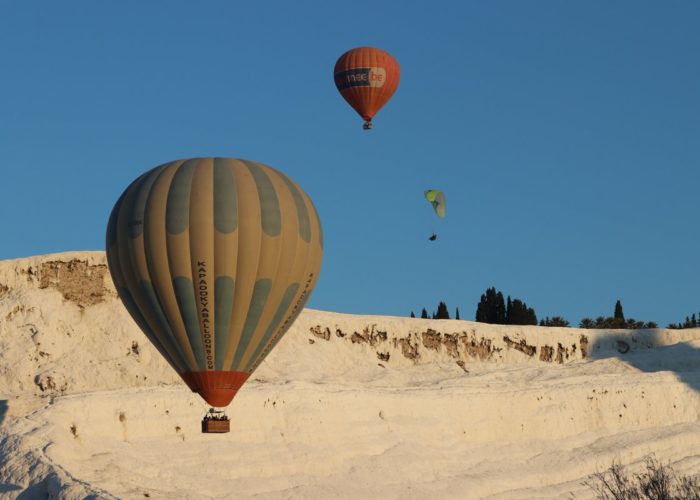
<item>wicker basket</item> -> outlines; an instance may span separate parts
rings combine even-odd
[[[221,420],[207,419],[202,421],[202,433],[226,433],[230,432],[230,420]]]

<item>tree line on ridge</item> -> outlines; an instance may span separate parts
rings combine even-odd
[[[519,299],[504,298],[503,293],[490,286],[481,297],[476,307],[475,321],[493,324],[520,325],[533,325],[557,327],[570,327],[570,322],[561,316],[545,317],[538,322],[534,309]],[[633,329],[658,328],[658,324],[653,321],[640,321],[633,318],[625,318],[621,302],[618,298],[615,304],[613,316],[584,317],[578,324],[578,328],[601,329]],[[429,314],[426,308],[422,308],[420,318],[427,319],[451,319],[446,303],[440,300],[436,311]],[[672,323],[666,327],[671,329],[694,328],[700,326],[700,314],[686,317],[684,322]],[[455,309],[455,319],[460,320],[459,308]],[[415,313],[411,311],[410,317],[415,318]]]

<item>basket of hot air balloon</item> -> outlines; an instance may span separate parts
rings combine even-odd
[[[113,208],[107,228],[107,256],[110,273],[123,304],[148,338],[189,387],[213,407],[227,407],[241,387],[290,327],[303,308],[317,280],[322,257],[322,235],[319,217],[310,199],[293,180],[281,172],[258,162],[225,158],[197,158],[166,163],[143,174],[126,189]],[[229,423],[215,411],[209,413],[202,426],[203,432],[220,432]]]
[[[366,131],[372,128],[372,119],[376,114],[391,98],[398,86],[400,77],[400,68],[398,62],[387,52],[378,48],[366,47],[359,47],[347,51],[337,60],[334,70],[334,79],[336,87],[343,97],[365,121],[363,127]]]
[[[201,423],[203,433],[226,433],[230,431],[230,419],[225,415],[223,411],[218,411],[212,408],[210,409],[203,419]]]

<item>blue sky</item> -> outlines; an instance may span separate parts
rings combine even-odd
[[[473,319],[479,296],[490,286],[527,302],[540,317],[560,315],[577,324],[583,316],[611,315],[619,297],[628,316],[665,325],[700,310],[698,200],[700,173],[700,2],[593,1],[335,2],[41,2],[0,0],[0,173],[0,255],[1,259],[72,250],[104,249],[104,232],[111,207],[128,183],[145,170],[170,160],[196,156],[227,156],[251,159],[272,165],[293,177],[315,201],[325,229],[325,254],[321,275],[309,307],[351,313],[406,315],[445,300],[451,312],[458,306],[463,319]],[[345,50],[362,45],[382,47],[401,63],[402,79],[396,94],[375,119],[375,130],[363,132],[360,119],[335,90],[331,71],[336,60]],[[444,189],[448,205],[448,218],[436,221],[422,195],[425,188]],[[426,240],[434,228],[440,237],[434,244]]]

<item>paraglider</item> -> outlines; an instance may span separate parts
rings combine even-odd
[[[189,387],[213,407],[226,407],[244,383],[285,333],[302,310],[317,280],[322,258],[322,233],[318,215],[309,197],[286,175],[268,166],[252,161],[224,158],[197,158],[166,163],[143,174],[126,189],[113,208],[107,228],[107,256],[110,273],[123,304],[148,338]]]
[[[446,214],[446,206],[444,193],[439,190],[432,189],[428,190],[425,190],[424,193],[425,198],[432,206],[436,215],[441,218],[444,218]],[[437,234],[433,231],[432,235],[428,239],[431,241],[435,241],[437,238]]]
[[[335,64],[334,73],[335,85],[343,97],[365,121],[363,127],[366,131],[372,128],[372,119],[393,95],[399,83],[400,75],[400,68],[398,62],[387,52],[378,48],[366,47],[358,47],[350,50],[341,55]]]

